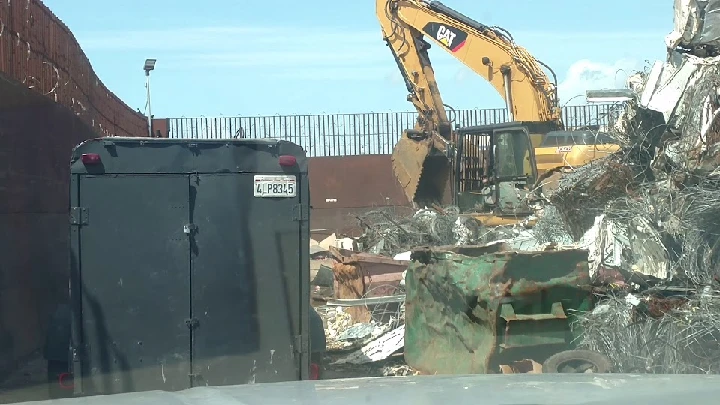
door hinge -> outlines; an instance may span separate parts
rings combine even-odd
[[[79,207],[71,207],[70,214],[70,221],[71,225],[77,226],[88,225],[89,221],[89,211],[87,208]]]
[[[294,338],[293,352],[296,354],[301,354],[305,353],[306,355],[309,351],[308,348],[303,347],[302,340],[302,336],[300,335],[295,335]]]
[[[309,210],[307,206],[303,204],[297,204],[293,206],[293,220],[298,221],[308,221],[309,219]]]
[[[184,234],[189,235],[193,235],[195,234],[197,230],[197,226],[194,224],[187,224],[183,226],[183,230]]]

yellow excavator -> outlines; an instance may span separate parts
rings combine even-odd
[[[503,29],[482,24],[436,1],[410,0],[376,0],[376,11],[386,44],[391,50],[409,92],[408,99],[419,113],[415,127],[404,131],[393,151],[393,170],[409,200],[419,205],[453,202],[464,211],[476,212],[478,219],[495,223],[502,218],[512,221],[531,213],[523,199],[538,176],[534,148],[548,132],[563,129],[555,76],[552,70],[515,43],[510,34]],[[428,55],[430,44],[425,38],[444,49],[488,81],[503,97],[512,119],[509,123],[454,129],[446,111]],[[551,73],[553,80],[549,79],[544,69]]]

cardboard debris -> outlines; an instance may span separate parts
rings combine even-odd
[[[500,370],[502,374],[538,374],[542,373],[542,365],[533,360],[529,359],[522,360],[516,361],[508,365],[500,365]]]
[[[357,244],[355,239],[349,238],[338,238],[336,234],[334,233],[329,236],[323,240],[318,243],[320,247],[328,251],[331,247],[345,250],[356,251],[357,249]]]

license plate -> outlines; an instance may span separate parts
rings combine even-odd
[[[292,175],[254,175],[254,197],[295,197],[297,192],[296,185],[296,176]]]
[[[568,153],[572,150],[572,146],[559,146],[561,147],[557,147],[556,152],[557,153]]]

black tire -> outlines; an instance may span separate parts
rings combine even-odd
[[[543,364],[543,373],[585,373],[589,372],[596,373],[610,373],[612,368],[611,360],[606,356],[600,353],[588,350],[568,350],[556,354],[548,358]]]
[[[60,377],[64,375],[67,377],[63,377],[63,382],[67,385],[72,385],[72,378],[69,374],[69,366],[67,362],[49,360],[47,369],[48,389],[48,394],[51,399],[70,398],[73,394],[73,390],[70,388],[60,386]]]

